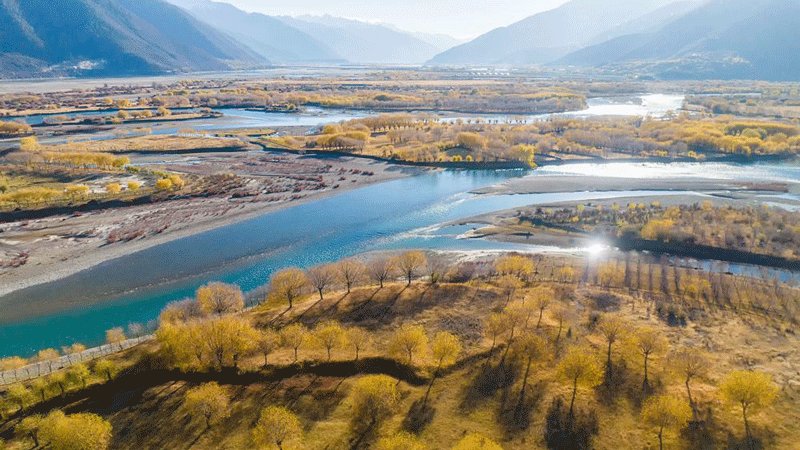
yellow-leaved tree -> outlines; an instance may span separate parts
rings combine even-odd
[[[268,356],[280,347],[281,342],[279,333],[269,328],[268,329],[262,330],[258,333],[258,339],[256,345],[259,351],[264,357],[264,367],[266,367],[268,363]]]
[[[229,393],[215,382],[200,385],[189,390],[185,395],[183,405],[189,415],[195,418],[200,418],[205,421],[207,429],[211,429],[212,425],[230,415],[230,398]]]
[[[260,448],[285,450],[291,448],[293,449],[298,448],[302,437],[302,430],[300,422],[297,416],[289,410],[283,407],[270,406],[263,409],[255,426],[252,432],[253,442]]]
[[[741,407],[747,439],[750,443],[752,439],[748,416],[748,413],[755,409],[770,405],[774,400],[777,394],[777,389],[772,382],[769,376],[762,372],[755,372],[739,370],[730,373],[719,387],[722,398],[730,403],[737,404]]]
[[[530,372],[531,367],[535,361],[539,361],[544,362],[550,358],[550,347],[547,340],[541,335],[537,333],[525,333],[518,338],[514,343],[514,353],[524,361],[526,365],[526,369],[518,402],[518,410],[522,407],[524,400],[525,392]]]
[[[326,349],[327,353],[327,360],[331,360],[331,352],[334,348],[343,346],[345,342],[346,336],[345,331],[338,322],[331,320],[326,320],[320,323],[313,329],[313,336],[320,346]]]
[[[690,419],[692,414],[691,408],[682,400],[668,395],[662,395],[649,398],[642,408],[641,416],[645,423],[658,429],[659,449],[663,450],[663,434],[664,430],[672,427],[678,427]]]
[[[572,349],[563,357],[558,366],[558,374],[572,385],[572,393],[569,412],[570,417],[574,417],[574,405],[578,387],[583,386],[588,388],[592,388],[598,385],[601,379],[601,371],[594,356],[589,352],[578,349]]]
[[[113,361],[106,359],[102,359],[104,360],[97,361],[94,366],[94,373],[99,377],[103,378],[107,381],[109,381],[116,376],[119,371],[119,366]]]
[[[43,442],[47,442],[53,450],[104,450],[108,448],[112,437],[112,427],[110,423],[99,416],[87,413],[80,413],[66,416],[61,410],[56,410],[47,415],[41,422],[39,426],[39,437]]]
[[[458,356],[462,350],[462,345],[460,339],[455,335],[446,331],[441,331],[435,335],[433,342],[431,344],[430,353],[436,365],[436,368],[430,382],[425,395],[423,403],[423,407],[427,405],[427,401],[433,385],[438,376],[441,369],[453,365],[456,361]]]
[[[404,359],[409,365],[413,364],[413,358],[415,354],[418,355],[427,351],[428,341],[427,334],[422,326],[413,324],[404,324],[400,329],[395,332],[389,344],[390,353],[398,359]]]
[[[355,360],[358,361],[360,352],[366,349],[370,345],[371,337],[369,333],[362,328],[356,327],[352,327],[347,330],[346,335],[346,340],[349,346],[353,348],[355,352]]]
[[[196,292],[196,299],[202,311],[206,314],[215,314],[219,315],[238,312],[242,311],[244,307],[244,297],[240,287],[233,285],[219,282],[215,282],[200,287]]]
[[[385,375],[369,375],[358,380],[355,384],[352,391],[352,401],[354,410],[352,420],[353,430],[361,429],[364,434],[377,428],[395,412],[400,396],[397,390],[397,380]]]
[[[643,358],[643,389],[647,390],[650,388],[648,374],[648,365],[650,357],[656,354],[664,352],[668,349],[669,343],[662,333],[650,327],[645,327],[636,331],[633,337],[633,345]]]
[[[510,255],[499,258],[495,263],[495,270],[501,275],[512,275],[522,280],[530,276],[534,273],[535,269],[533,262],[530,258],[518,255]]]
[[[308,340],[308,330],[302,323],[294,323],[281,329],[280,333],[282,346],[286,348],[290,348],[294,350],[294,361],[297,361],[299,348]]]
[[[293,308],[293,301],[301,295],[308,284],[308,280],[304,272],[297,268],[288,268],[275,273],[271,278],[269,288],[269,299],[272,301],[279,301],[285,299],[288,303],[289,309]]]

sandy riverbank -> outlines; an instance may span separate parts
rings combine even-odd
[[[105,262],[152,247],[311,201],[317,200],[353,189],[414,175],[425,170],[347,158],[318,159],[281,155],[278,163],[271,165],[272,173],[254,173],[253,177],[280,179],[301,176],[305,172],[318,174],[329,187],[321,190],[294,189],[283,195],[259,196],[239,199],[217,197],[174,200],[160,203],[87,213],[79,216],[56,216],[43,219],[0,224],[0,257],[24,253],[28,255],[25,265],[12,268],[0,268],[0,297],[14,291],[63,278]],[[107,243],[113,233],[122,234],[131,230],[143,230],[146,236],[125,242]],[[168,165],[174,168],[190,170],[187,163],[197,155],[188,155],[172,159]],[[225,158],[235,158],[240,164],[243,155],[219,155],[208,165],[231,166],[225,162]],[[250,153],[260,158],[264,153]],[[263,166],[258,170],[268,170]]]
[[[589,176],[559,175],[529,176],[510,180],[501,184],[473,191],[477,194],[498,195],[575,192],[649,191],[727,192],[734,193],[760,192],[767,193],[800,193],[800,185],[792,183],[767,181],[763,182],[744,181],[704,178],[682,178],[678,179],[660,178],[632,178]]]
[[[647,205],[657,202],[664,206],[698,204],[709,201],[716,206],[744,207],[756,203],[763,203],[791,210],[800,210],[800,200],[796,199],[800,185],[786,182],[769,182],[761,183],[700,178],[672,179],[645,179],[587,176],[557,176],[532,176],[509,180],[504,183],[474,191],[478,195],[513,195],[545,193],[584,192],[663,191],[663,195],[644,194],[580,201],[549,202],[497,211],[452,222],[446,225],[477,225],[476,229],[466,233],[464,237],[510,243],[552,247],[568,250],[586,248],[604,244],[595,237],[584,234],[552,229],[521,227],[516,225],[516,218],[537,208],[552,208],[575,207],[580,203],[587,205],[601,205],[609,209],[613,204],[643,203]]]

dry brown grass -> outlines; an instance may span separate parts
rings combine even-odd
[[[90,141],[49,146],[45,150],[52,151],[70,151],[111,152],[177,152],[195,150],[217,150],[231,148],[244,148],[244,144],[237,139],[230,139],[188,136],[164,135],[148,135],[97,141]]]
[[[489,341],[480,336],[481,320],[503,306],[505,296],[489,282],[475,281],[465,284],[388,284],[386,288],[366,287],[355,289],[348,295],[342,292],[327,293],[321,302],[315,294],[302,299],[288,312],[283,304],[267,305],[245,314],[256,324],[278,326],[297,321],[311,325],[328,317],[373,331],[375,343],[362,356],[385,356],[391,334],[405,322],[421,323],[429,334],[445,329],[461,335],[466,345],[462,358],[474,358],[443,376],[433,387],[430,404],[434,409],[433,418],[420,434],[431,450],[448,450],[467,433],[480,432],[501,443],[506,450],[543,449],[544,416],[554,397],[569,397],[570,388],[556,376],[555,363],[537,364],[529,380],[530,425],[521,431],[508,427],[509,405],[514,404],[522,385],[518,374],[510,386],[497,388],[476,401],[466,401],[468,388],[482,372]],[[587,327],[591,314],[613,314],[628,324],[629,330],[645,326],[654,327],[669,339],[672,347],[693,346],[707,349],[712,354],[713,368],[710,379],[694,382],[693,389],[703,407],[713,409],[715,449],[727,449],[730,437],[739,438],[744,434],[739,411],[720,402],[714,385],[733,369],[750,368],[768,372],[782,390],[774,405],[752,416],[754,431],[769,445],[764,448],[794,448],[796,431],[800,428],[800,375],[796,372],[800,364],[800,340],[771,319],[728,312],[706,312],[698,315],[685,327],[670,327],[654,314],[652,303],[620,291],[609,292],[593,286],[582,286],[560,301],[575,314],[569,324],[571,344],[592,346],[602,361],[603,343],[599,335]],[[305,432],[305,449],[348,449],[348,441],[353,438],[348,428],[352,409],[349,392],[357,377],[347,379],[301,375],[275,382],[227,386],[232,395],[231,417],[208,431],[188,417],[180,407],[183,392],[190,386],[182,380],[139,392],[120,393],[113,406],[102,407],[103,402],[85,402],[71,406],[70,411],[89,410],[103,414],[113,423],[115,434],[113,449],[186,448],[200,449],[245,448],[251,445],[249,431],[263,406],[274,404],[286,406],[299,415]],[[592,448],[604,450],[652,448],[657,445],[656,432],[639,422],[639,401],[636,392],[622,392],[610,401],[602,401],[593,389],[581,388],[578,395],[578,406],[596,411],[601,428]],[[400,381],[401,403],[382,432],[387,433],[400,429],[411,407],[424,396],[426,386],[412,386]],[[668,370],[671,365],[664,354],[652,359],[651,374],[657,390],[685,396],[681,381]],[[614,346],[614,361],[625,361],[633,387],[641,377],[640,359],[623,345]],[[326,358],[324,349],[305,347],[300,349],[300,359],[321,361]],[[665,432],[665,448],[687,448],[687,442],[672,431]],[[291,351],[282,350],[270,357],[271,364],[291,364]],[[597,308],[596,297],[611,294],[617,301],[604,312]],[[548,308],[543,325],[549,336],[554,336],[557,324]],[[334,349],[333,360],[352,360],[351,349]],[[541,272],[555,272],[557,259],[545,259]],[[243,365],[255,368],[263,363],[261,356],[254,356]],[[427,359],[419,369],[424,373],[432,368]],[[499,362],[499,352],[495,352],[490,368]],[[523,299],[528,291],[520,289],[515,296]],[[20,443],[13,443],[11,449],[24,448]],[[561,292],[566,285],[554,284]]]

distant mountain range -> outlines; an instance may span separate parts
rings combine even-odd
[[[434,57],[430,62],[434,64],[467,65],[483,64],[490,65],[529,65],[550,62],[585,46],[604,33],[608,33],[628,22],[634,20],[670,4],[676,0],[573,0],[555,9],[534,15],[511,25],[493,30],[469,42],[446,51]]]
[[[416,64],[424,62],[441,52],[460,42],[449,36],[436,34],[410,33],[388,25],[373,24],[330,16],[270,16],[258,13],[248,13],[226,3],[207,0],[167,0],[187,10],[196,18],[227,33],[265,58],[275,63],[296,62],[334,62],[396,64]]]
[[[796,0],[713,0],[693,10],[662,27],[636,34],[626,35],[580,50],[554,63],[558,65],[577,65],[624,70],[634,69],[662,78],[695,79],[718,78],[732,78],[778,80],[800,80],[800,13],[800,3]]]
[[[556,8],[489,32],[465,43],[443,34],[407,32],[385,24],[378,24],[327,16],[274,16],[245,12],[229,4],[205,0],[121,0],[0,0],[0,77],[104,76],[143,75],[264,67],[273,64],[418,64],[466,66],[519,66],[546,65],[666,79],[745,78],[800,81],[800,0],[572,0]]]
[[[179,8],[158,0],[1,0],[0,5],[0,73],[11,77],[77,75],[141,75],[191,71],[224,70],[263,63],[262,59],[248,47],[198,20]]]
[[[437,37],[429,35],[417,35],[379,24],[373,24],[324,15],[320,16],[278,17],[286,24],[304,32],[332,48],[334,52],[350,62],[364,63],[407,64],[423,63],[445,49],[435,44]]]
[[[277,18],[257,13],[248,13],[226,3],[210,1],[184,0],[169,0],[170,2],[183,8],[196,18],[227,33],[269,61],[282,62],[340,61],[344,59],[332,49],[317,39]]]
[[[524,65],[577,66],[621,74],[633,74],[664,79],[735,79],[800,80],[800,0],[710,0],[705,2],[664,0],[631,1],[587,0],[573,0],[556,9],[538,14],[506,27],[493,30],[465,44],[455,47],[432,58],[429,64],[464,65]]]
[[[82,0],[0,0],[0,77],[107,76],[143,75],[264,67],[270,64],[293,63],[390,63],[407,64],[422,63],[458,41],[446,36],[408,33],[388,26],[335,18],[330,16],[291,18],[244,12],[227,3],[197,0]]]

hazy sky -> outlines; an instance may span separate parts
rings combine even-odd
[[[497,27],[508,25],[535,13],[554,8],[568,0],[292,0],[288,1],[260,0],[217,0],[230,3],[246,11],[261,12],[272,15],[325,14],[368,21],[389,23],[406,30],[448,34],[460,38],[471,38]]]

